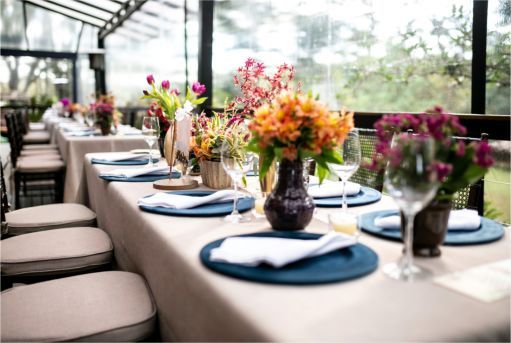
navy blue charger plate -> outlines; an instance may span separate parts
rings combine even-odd
[[[359,193],[355,195],[351,196],[347,196],[347,205],[350,207],[365,205],[369,204],[374,203],[380,200],[382,196],[380,192],[374,189],[367,187],[362,186]],[[342,207],[342,196],[340,197],[316,198],[314,200],[315,205],[319,207]]]
[[[145,211],[154,213],[175,216],[209,217],[228,215],[233,211],[233,200],[229,200],[229,201],[207,204],[192,208],[184,209],[177,209],[139,205],[140,208]],[[244,212],[253,208],[254,204],[254,198],[248,197],[238,199],[237,207],[239,212]],[[167,192],[171,194],[194,196],[206,196],[215,192],[213,191],[204,191],[187,190],[183,191],[179,191]]]
[[[498,240],[504,236],[504,230],[503,226],[496,222],[487,218],[481,217],[481,225],[479,229],[473,230],[448,230],[443,245],[471,245],[488,243]],[[398,214],[398,212],[394,210],[387,210],[383,211],[377,211],[364,214],[360,216],[359,225],[362,230],[376,236],[387,239],[397,241],[401,241],[401,233],[400,229],[384,229],[375,225],[374,220],[379,217],[384,217]]]
[[[114,165],[147,165],[149,160],[147,157],[147,159],[137,160],[131,160],[113,161],[105,160],[107,159],[92,158],[91,161],[92,164]],[[155,163],[159,161],[159,159],[154,159],[153,157],[152,161]]]
[[[255,267],[251,267],[235,264],[210,261],[210,251],[219,246],[225,238],[207,244],[200,252],[200,259],[205,266],[216,272],[236,278],[264,283],[301,285],[330,283],[349,280],[361,277],[374,271],[378,265],[378,255],[367,246],[360,244],[334,251],[327,254],[298,261],[287,265],[281,268],[277,268],[264,264]],[[240,236],[259,237],[271,237],[301,239],[317,239],[322,235],[303,232],[286,232],[272,231],[244,235]]]
[[[167,179],[169,176],[168,172],[167,174],[161,175],[144,175],[128,178],[121,177],[117,176],[106,176],[100,175],[99,177],[104,180],[108,181],[127,182],[152,182],[163,179]],[[182,175],[181,174],[180,172],[173,171],[172,174],[172,178],[178,178]]]

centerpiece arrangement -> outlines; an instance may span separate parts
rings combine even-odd
[[[418,139],[422,136],[431,136],[434,140],[435,159],[431,165],[436,171],[440,184],[434,198],[426,208],[417,214],[414,221],[414,254],[424,256],[437,256],[441,253],[438,247],[444,240],[453,199],[458,191],[476,182],[483,177],[493,163],[490,146],[486,140],[472,141],[467,144],[463,138],[467,131],[465,127],[459,123],[458,117],[446,113],[442,108],[437,106],[419,115],[404,114],[386,115],[376,122],[374,126],[377,131],[378,140],[372,162],[366,166],[374,170],[384,168],[387,163],[400,163],[401,152],[396,150],[391,144],[394,135],[410,131],[418,135],[410,134],[410,139]],[[402,217],[402,228],[405,223]]]
[[[198,97],[206,91],[206,87],[198,82],[193,83],[192,87],[187,87],[184,99],[180,99],[181,92],[176,88],[171,89],[170,81],[166,80],[162,81],[160,85],[157,85],[153,75],[147,75],[146,80],[150,87],[150,90],[143,90],[143,95],[140,99],[149,99],[154,100],[147,112],[148,116],[155,116],[159,119],[160,125],[160,150],[171,169],[178,154],[183,165],[187,165],[188,159],[191,125],[191,114],[196,106],[203,103],[207,98],[205,97]],[[176,189],[191,188],[190,183],[197,184],[191,180],[181,178],[178,180],[162,180],[155,182],[154,187],[161,189]],[[187,168],[183,167],[183,174]],[[180,127],[182,128],[178,130],[178,121]]]
[[[245,62],[243,66],[239,67],[233,78],[234,86],[239,89],[241,95],[235,97],[226,107],[226,111],[233,114],[234,117],[251,119],[254,111],[264,104],[269,104],[283,91],[294,91],[293,81],[295,77],[295,70],[294,66],[284,63],[278,66],[274,74],[270,75],[266,73],[266,67],[263,63],[252,58],[248,58]],[[276,170],[276,165],[273,163],[268,166],[268,170],[264,177],[260,178],[261,186],[261,190],[265,193],[270,193],[275,182]],[[259,156],[259,170],[264,162],[264,156]],[[300,83],[297,84],[297,93],[300,89]]]
[[[255,112],[249,127],[252,137],[248,145],[248,149],[259,154],[263,161],[260,170],[260,178],[264,178],[274,161],[280,161],[279,174],[277,185],[265,202],[264,208],[266,216],[275,230],[297,230],[302,229],[311,221],[314,208],[313,200],[304,187],[303,176],[303,160],[309,157],[316,162],[320,183],[330,172],[328,163],[342,163],[342,158],[336,150],[343,142],[347,135],[354,128],[353,113],[345,110],[338,112],[330,112],[324,104],[313,98],[311,94],[303,95],[290,91],[282,91],[271,103],[260,106]]]
[[[93,104],[91,102],[90,110],[94,113],[95,117],[95,122],[99,127],[102,135],[108,135],[112,132],[112,128],[114,125],[117,126],[122,115],[115,107],[115,97],[109,93],[105,95],[100,95]]]
[[[213,112],[213,116],[209,117],[202,113],[193,119],[191,148],[194,155],[193,164],[199,164],[203,183],[210,188],[218,189],[230,187],[232,183],[231,179],[220,163],[221,159],[221,148],[224,141],[248,142],[248,133],[243,135],[247,137],[239,137],[238,130],[231,130],[238,122],[236,118],[231,116],[226,112],[221,113]],[[238,148],[244,148],[242,145]]]

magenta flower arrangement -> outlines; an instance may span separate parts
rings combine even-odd
[[[462,125],[457,117],[446,112],[441,107],[437,106],[419,115],[405,114],[397,114],[385,115],[373,125],[377,131],[378,140],[372,162],[364,165],[373,170],[381,170],[388,162],[396,165],[400,163],[400,153],[391,147],[392,137],[397,133],[405,133],[410,130],[419,135],[427,135],[433,137],[435,141],[436,158],[431,167],[436,169],[437,175],[441,183],[436,195],[435,200],[452,200],[454,195],[457,191],[474,183],[482,177],[493,164],[490,145],[487,141],[474,141],[467,144],[461,139],[453,138],[464,136],[468,130]]]
[[[262,105],[271,103],[283,90],[294,91],[292,82],[295,76],[295,70],[294,66],[284,63],[278,66],[274,75],[267,75],[265,72],[266,66],[261,62],[259,62],[252,58],[248,58],[243,66],[239,67],[236,74],[233,78],[234,85],[241,90],[242,95],[235,97],[233,101],[228,104],[227,109],[229,111],[240,109],[243,117],[251,116],[253,112]],[[298,91],[299,93],[300,84],[298,84]]]
[[[197,105],[201,104],[208,98],[204,97],[198,97],[206,91],[206,87],[198,82],[193,83],[192,87],[187,87],[186,94],[183,100],[179,98],[181,92],[176,88],[171,89],[170,81],[164,79],[159,86],[157,85],[153,75],[151,74],[146,76],[146,80],[151,89],[143,91],[143,95],[140,99],[149,99],[153,100],[147,112],[148,116],[155,116],[159,118],[160,124],[160,136],[163,137],[170,126],[170,122],[174,120],[180,121],[187,115],[189,115]]]

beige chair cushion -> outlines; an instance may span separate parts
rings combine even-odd
[[[37,160],[32,159],[28,160],[20,160],[16,165],[16,171],[24,173],[35,173],[56,172],[62,170],[65,166],[64,162],[60,160]]]
[[[2,314],[1,319],[1,341],[101,341],[105,342],[120,341],[138,341],[150,336],[154,328],[156,317],[156,309],[144,279],[137,274],[119,271],[92,273],[48,281],[25,286],[11,288],[1,293]]]
[[[29,130],[39,131],[41,130],[45,130],[45,124],[40,122],[33,122],[29,123]]]
[[[20,152],[20,156],[29,156],[48,155],[60,155],[58,150],[56,149],[39,149],[37,150],[23,150]]]
[[[112,256],[113,245],[109,237],[103,230],[90,227],[74,227],[68,228],[44,231],[12,237],[1,241],[1,274],[8,276],[21,275],[25,276],[46,275],[51,275],[70,272],[76,272],[93,268],[110,263]]]
[[[22,161],[46,161],[53,160],[51,161],[57,160],[61,160],[61,157],[59,153],[42,153],[40,154],[31,155],[25,156],[19,156],[17,162]]]
[[[58,149],[58,146],[55,144],[31,144],[29,145],[25,145],[23,146],[23,150],[31,150],[48,149]]]
[[[24,135],[23,138],[23,142],[31,144],[32,143],[42,143],[49,142],[50,140],[50,135],[48,132],[42,131],[33,131],[35,132],[30,132]]]
[[[78,227],[95,226],[96,220],[96,214],[85,206],[80,204],[66,203],[61,204],[53,204],[30,207],[21,209],[6,213],[6,218],[9,235],[17,235],[46,230],[71,227]]]

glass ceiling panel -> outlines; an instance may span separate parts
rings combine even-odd
[[[75,1],[67,0],[51,0],[56,4],[63,5],[61,6],[67,7],[73,10],[77,10],[79,12],[83,12],[88,14],[94,17],[107,21],[113,17],[111,13],[89,6],[83,4]]]
[[[59,12],[63,14],[77,19],[77,20],[81,20],[92,25],[101,27],[105,24],[105,20],[100,20],[90,16],[81,14],[71,10],[65,9],[61,7],[45,1],[39,0],[24,0],[29,3],[54,11]]]
[[[113,1],[109,0],[84,0],[87,2],[98,7],[100,7],[111,12],[117,12],[121,7],[121,5]]]
[[[24,36],[24,28],[22,4],[21,2],[13,0],[2,0],[0,3],[0,12],[1,16],[0,27],[1,36],[0,41],[2,47],[5,48],[26,49],[26,42]]]
[[[88,52],[94,51],[98,49],[97,44],[97,37],[99,29],[90,25],[85,24],[84,27],[81,38],[80,43],[79,52],[85,53]]]
[[[27,34],[29,42],[29,48],[33,50],[58,51],[75,51],[77,47],[79,33],[81,26],[81,22],[38,7],[27,5]]]

